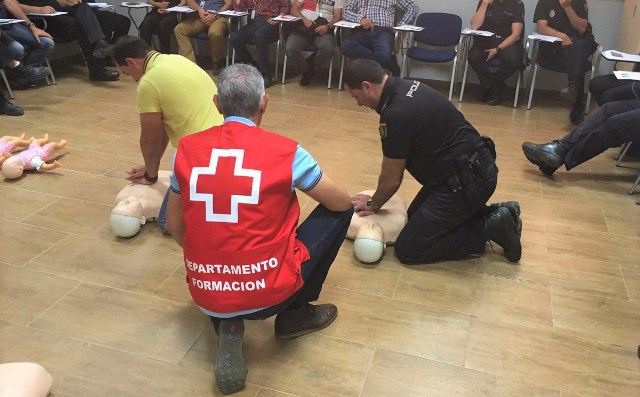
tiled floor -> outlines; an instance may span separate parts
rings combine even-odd
[[[519,265],[508,264],[497,247],[478,259],[408,267],[396,261],[391,247],[378,265],[364,265],[355,260],[352,242],[345,242],[328,277],[320,301],[337,303],[340,313],[336,323],[321,332],[286,342],[273,338],[273,319],[246,323],[245,354],[249,369],[248,384],[239,396],[263,397],[306,396],[640,396],[640,362],[635,352],[640,340],[640,207],[626,194],[640,167],[636,161],[616,169],[610,151],[571,172],[560,170],[552,179],[543,176],[525,160],[519,147],[523,140],[546,141],[568,132],[567,109],[550,93],[536,95],[536,106],[530,111],[503,106],[491,109],[474,101],[471,90],[459,108],[482,133],[491,135],[497,144],[500,175],[495,200],[519,200],[522,206],[524,253]],[[139,126],[135,103],[135,83],[126,78],[111,84],[90,84],[83,69],[72,66],[68,72],[59,71],[60,85],[17,93],[16,103],[25,107],[25,117],[1,117],[2,134],[49,135],[69,141],[60,158],[63,168],[44,174],[30,173],[15,181],[0,181],[0,362],[35,361],[48,368],[54,379],[52,396],[218,396],[212,371],[217,341],[209,322],[192,303],[185,284],[180,248],[149,223],[132,239],[118,239],[110,232],[108,220],[116,193],[125,185],[124,169],[141,162],[138,143]],[[295,78],[269,89],[270,103],[262,126],[296,139],[317,158],[326,173],[355,193],[375,187],[381,157],[375,112],[357,106],[345,92],[323,88],[321,73],[314,87],[302,89]],[[408,175],[399,193],[408,202],[419,187]],[[314,205],[300,193],[303,217]],[[168,170],[171,152],[161,163]]]

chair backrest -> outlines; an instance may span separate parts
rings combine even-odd
[[[444,13],[422,13],[417,18],[416,25],[425,28],[420,32],[415,32],[414,39],[418,42],[426,45],[435,46],[450,46],[457,45],[460,40],[462,25],[462,20],[460,16],[454,14]]]

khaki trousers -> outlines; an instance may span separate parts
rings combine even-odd
[[[180,54],[195,63],[196,61],[191,38],[205,31],[208,33],[212,56],[214,62],[221,64],[225,58],[226,54],[226,44],[224,36],[228,31],[227,19],[223,17],[217,19],[207,28],[197,16],[187,18],[177,25],[174,30],[175,35],[179,49]]]

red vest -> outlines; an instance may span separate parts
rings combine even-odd
[[[175,162],[174,171],[180,188],[186,232],[184,240],[184,258],[190,292],[196,304],[205,309],[220,313],[228,313],[272,306],[287,299],[303,285],[300,270],[301,263],[309,259],[307,248],[296,238],[296,230],[300,211],[296,195],[292,190],[292,165],[297,145],[295,141],[264,130],[237,122],[228,122],[223,125],[181,138]]]

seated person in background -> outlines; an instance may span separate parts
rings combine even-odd
[[[481,88],[481,100],[491,106],[500,105],[502,93],[505,87],[504,81],[519,70],[522,66],[523,50],[522,46],[523,36],[524,16],[525,12],[522,0],[480,0],[476,11],[471,19],[471,29],[490,31],[496,34],[492,37],[474,36],[473,45],[468,54],[469,63],[478,76]],[[499,59],[500,63],[493,72],[489,63],[495,59]]]
[[[360,23],[361,27],[355,29],[355,33],[346,38],[342,43],[341,50],[347,57],[372,59],[376,61],[382,66],[390,71],[393,76],[398,77],[401,72],[393,52],[394,40],[395,13],[399,9],[403,11],[403,15],[398,25],[409,24],[413,23],[417,15],[418,8],[413,0],[381,0],[377,1],[361,0],[349,0],[345,5],[343,11],[343,19],[349,22]]]
[[[115,12],[110,12],[110,9],[92,8],[92,10],[98,20],[102,30],[108,42],[112,45],[120,36],[128,35],[131,24],[131,20],[127,16],[119,14]],[[95,3],[95,0],[85,0],[86,3]]]
[[[108,43],[97,19],[90,7],[78,0],[19,0],[21,7],[25,13],[37,13],[50,14],[60,10],[69,14],[50,17],[46,17],[47,26],[46,30],[58,41],[68,42],[77,40],[88,68],[90,80],[95,81],[113,81],[119,79],[119,72],[105,68],[106,64],[104,60],[110,53],[112,46]]]
[[[242,351],[244,319],[253,320],[264,319],[275,315],[275,336],[279,339],[292,339],[328,327],[339,314],[334,304],[313,305],[309,303],[318,299],[325,279],[344,239],[353,213],[350,197],[344,188],[331,180],[309,153],[293,140],[259,128],[268,103],[261,74],[251,65],[236,64],[226,68],[219,76],[219,93],[213,98],[216,105],[225,118],[223,125],[182,138],[176,154],[167,214],[167,224],[172,236],[183,249],[187,280],[193,300],[211,320],[218,335],[218,350],[215,368],[216,383],[223,394],[233,393],[244,386],[247,373]],[[296,193],[297,188],[319,203],[303,223],[298,227],[300,211]],[[242,194],[239,202],[229,203],[230,194]],[[244,169],[243,178],[234,173],[234,167]],[[215,161],[215,179],[208,168]]]
[[[153,47],[153,34],[158,34],[160,46],[159,51],[166,54],[170,53],[171,34],[178,23],[178,13],[165,11],[167,8],[186,5],[186,0],[157,1],[153,0],[149,0],[146,2],[154,7],[144,18],[140,25],[140,37],[146,41],[149,45]]]
[[[539,55],[538,59],[541,65],[547,69],[566,72],[568,76],[568,86],[561,91],[561,97],[573,102],[569,118],[575,126],[584,120],[584,106],[583,102],[584,90],[584,75],[591,67],[589,57],[597,48],[590,23],[588,21],[588,9],[586,0],[539,0],[536,6],[534,18],[539,34],[560,37],[562,42],[549,43],[541,42],[539,46]]]
[[[303,73],[300,85],[305,86],[309,85],[314,74],[315,65],[321,65],[333,57],[335,46],[335,39],[333,35],[333,24],[341,20],[345,0],[293,0],[291,14],[302,19],[285,25],[286,49],[286,54]],[[315,45],[319,50],[305,60],[302,51],[311,44]]]
[[[203,32],[207,32],[211,49],[212,61],[212,74],[217,76],[225,65],[226,49],[225,36],[228,32],[227,18],[207,11],[224,11],[233,9],[233,0],[207,0],[201,8],[199,1],[193,0],[187,0],[188,6],[198,12],[184,16],[181,22],[175,27],[174,31],[180,54],[195,63],[196,59],[192,43],[191,38]]]
[[[258,60],[257,65],[258,69],[263,75],[265,88],[268,88],[274,84],[270,71],[268,46],[278,40],[279,30],[278,23],[272,19],[279,15],[284,15],[289,13],[291,4],[289,0],[235,0],[234,7],[236,11],[249,11],[249,20],[247,24],[240,29],[231,33],[230,40],[231,44],[237,53],[237,61],[247,63],[255,63],[247,49],[247,44],[255,44]]]
[[[26,16],[19,3],[15,0],[0,0],[0,18],[14,18],[23,20],[25,24],[19,23],[6,25],[1,28],[14,40],[6,39],[5,44],[8,47],[10,56],[28,66],[42,66],[45,59],[51,52],[55,45],[51,35],[35,26],[35,24]],[[7,69],[8,79],[15,80],[14,69]]]
[[[629,141],[640,142],[640,98],[640,86],[636,85],[635,90],[636,98],[606,103],[576,128],[561,139],[544,144],[536,144],[528,142],[523,143],[522,148],[527,159],[532,163],[538,166],[541,172],[546,175],[552,175],[563,163],[568,171],[611,148],[617,147]]]
[[[639,86],[640,82],[629,80],[620,80],[616,78],[614,74],[595,76],[589,83],[589,90],[598,104],[601,106],[606,103],[614,101],[636,98],[638,98]],[[634,65],[633,72],[640,72],[640,62]]]

